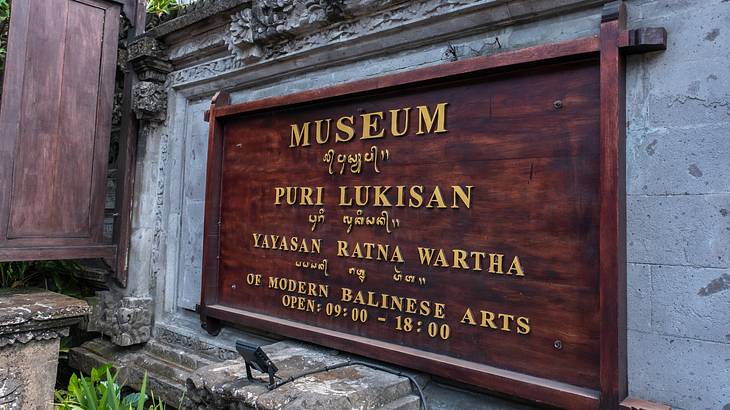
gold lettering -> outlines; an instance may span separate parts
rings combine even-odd
[[[431,260],[434,253],[435,249],[418,247],[418,251],[420,260],[422,265],[426,265],[427,266],[431,264]]]
[[[391,134],[396,137],[404,136],[407,133],[409,124],[409,113],[411,109],[409,106],[405,108],[401,109],[390,110],[391,116]],[[402,111],[405,113],[404,118],[404,125],[402,130],[398,130],[398,126],[399,122],[398,115]]]
[[[400,185],[396,187],[398,191],[396,207],[403,207],[405,206],[404,201],[404,191],[406,187],[402,185]]]
[[[361,139],[368,139],[381,138],[385,135],[384,131],[381,127],[381,122],[383,118],[383,111],[377,112],[362,114],[361,115],[363,121],[362,130],[362,134]]]
[[[502,325],[501,330],[506,331],[511,331],[510,321],[514,321],[514,316],[512,315],[500,313],[498,317],[502,319]]]
[[[486,253],[484,252],[473,251],[470,255],[474,258],[474,266],[473,270],[476,271],[481,271],[482,269],[481,265],[482,261],[482,259],[486,258]]]
[[[373,206],[385,206],[389,207],[393,205],[391,203],[386,196],[386,194],[391,188],[391,186],[374,186],[375,192],[375,201]]]
[[[518,317],[516,323],[517,321],[517,333],[520,334],[527,334],[530,332],[529,319],[530,318],[524,317]]]
[[[411,186],[410,191],[409,207],[414,208],[418,208],[422,206],[423,200],[422,194],[423,192],[423,186],[415,185],[416,186]]]
[[[489,254],[490,260],[489,274],[490,273],[494,273],[503,274],[502,264],[503,256],[505,255],[499,254]]]
[[[326,119],[327,128],[327,132],[322,137],[322,124],[323,120],[315,120],[315,138],[318,144],[324,144],[328,142],[330,134],[331,126],[331,119]]]
[[[355,186],[355,201],[356,205],[361,206],[365,206],[368,204],[369,190],[370,186]]]
[[[305,122],[301,128],[296,124],[291,124],[291,137],[290,148],[293,148],[297,146],[301,146],[303,147],[312,145],[309,142],[309,130],[310,122]]]
[[[275,187],[275,205],[280,205],[282,197],[284,196],[286,191],[284,187]]]
[[[337,241],[338,245],[337,256],[343,257],[347,257],[349,256],[347,248],[348,245],[346,241],[339,240]]]
[[[498,329],[498,328],[494,323],[495,314],[489,311],[481,311],[481,327],[488,327],[494,329]]]
[[[352,204],[352,200],[351,198],[347,198],[347,188],[346,186],[341,186],[339,187],[340,193],[340,200],[339,205],[342,206],[351,206]],[[347,199],[347,202],[345,202],[346,200]]]
[[[445,254],[442,249],[439,249],[437,255],[436,259],[433,266],[445,267],[449,267],[449,265],[447,261],[446,260]]]
[[[454,249],[453,252],[453,267],[456,268],[465,269],[469,269],[469,267],[466,262],[465,260],[467,256],[467,252],[463,250],[458,249]]]
[[[419,115],[419,129],[416,135],[421,135],[427,133],[431,133],[435,122],[437,128],[432,132],[439,133],[443,133],[448,131],[445,127],[446,113],[446,107],[449,103],[438,103],[435,109],[435,113],[431,114],[427,106],[419,106],[417,107]]]
[[[338,119],[336,126],[338,130],[343,132],[348,136],[345,138],[340,136],[340,132],[336,132],[335,137],[335,142],[347,142],[353,139],[355,133],[353,125],[354,123],[354,116],[345,116]],[[345,124],[346,120],[349,124]]]
[[[304,205],[314,205],[314,204],[311,198],[313,192],[312,188],[308,187],[302,187],[300,188],[301,192],[301,204]]]
[[[517,276],[524,276],[524,272],[519,259],[516,255],[513,259],[512,263],[507,273],[511,275],[514,274]]]
[[[440,189],[437,185],[433,191],[432,195],[426,207],[429,208],[433,208],[433,203],[436,202],[437,206],[437,208],[446,208]]]
[[[435,302],[437,303],[434,303],[434,318],[439,319],[444,319],[445,317],[445,305],[442,303]]]
[[[465,323],[471,325],[475,325],[477,324],[473,317],[472,311],[468,307],[460,323],[464,324]]]
[[[474,186],[466,186],[467,190],[465,193],[462,186],[452,186],[453,192],[453,199],[452,208],[456,209],[460,208],[457,202],[457,195],[461,201],[467,209],[470,208],[471,198],[471,191]]]

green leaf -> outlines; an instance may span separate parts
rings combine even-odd
[[[84,394],[84,400],[79,403],[86,408],[86,410],[98,410],[98,403],[96,394],[96,390],[93,385],[82,376],[81,375],[80,381]]]
[[[139,394],[140,394],[139,400],[137,402],[137,410],[144,410],[144,405],[147,399],[146,395],[147,379],[147,372],[145,371],[140,390]]]

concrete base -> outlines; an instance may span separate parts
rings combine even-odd
[[[54,390],[58,360],[59,339],[55,338],[47,340],[34,340],[25,344],[17,343],[0,350],[0,410],[28,410],[53,409]]]
[[[77,324],[89,313],[88,303],[70,297],[38,289],[0,289],[0,410],[30,410],[53,409],[54,391],[59,353],[59,337],[68,335],[70,326]]]

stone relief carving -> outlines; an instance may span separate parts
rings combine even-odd
[[[179,84],[208,78],[239,69],[257,61],[264,61],[337,43],[350,41],[362,36],[396,28],[407,23],[458,11],[463,8],[493,1],[489,0],[426,0],[415,2],[406,2],[402,0],[360,0],[346,3],[341,0],[309,0],[302,2],[287,0],[263,0],[254,2],[251,8],[234,13],[226,41],[233,55],[174,72],[170,75],[171,85]]]
[[[157,40],[150,37],[140,37],[128,45],[128,60],[134,70],[137,74],[140,82],[135,85],[132,91],[132,107],[138,119],[164,121],[167,109],[167,95],[163,85],[168,75],[172,70],[172,66],[170,62],[163,58],[165,47]]]
[[[343,13],[343,0],[309,0],[303,1],[281,0],[259,0],[253,2],[252,7],[237,12],[232,15],[227,42],[230,51],[240,60],[246,62],[253,62],[263,57],[263,47],[268,44],[286,39],[292,38],[305,32],[317,29],[342,17]]]
[[[167,93],[163,84],[146,81],[142,81],[134,85],[132,92],[132,107],[138,119],[143,120],[153,120],[164,121],[167,109]]]
[[[128,346],[146,342],[151,338],[152,316],[152,298],[124,297],[120,299],[109,292],[101,293],[100,302],[100,312],[97,325],[103,334],[110,336],[113,343],[120,346]]]
[[[0,369],[0,409],[5,410],[21,410],[21,404],[20,400],[23,390],[23,386],[20,377],[17,375],[21,372],[17,367],[8,367],[10,368]]]
[[[231,24],[229,30],[229,36],[225,39],[229,49],[237,59],[247,63],[258,61],[263,55],[263,51],[259,45],[255,43],[253,34],[254,30],[252,19],[252,10],[248,8],[235,13],[231,17]]]

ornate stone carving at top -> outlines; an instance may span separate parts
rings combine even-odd
[[[164,82],[168,73],[172,72],[172,65],[164,57],[164,46],[158,41],[151,37],[145,36],[137,39],[130,43],[127,50],[129,62],[141,81]]]
[[[229,49],[237,59],[247,63],[257,61],[263,56],[263,52],[261,48],[254,40],[254,26],[252,14],[252,10],[248,8],[235,13],[231,17],[231,24],[229,30],[229,36],[225,39]]]
[[[233,14],[227,41],[229,48],[239,60],[246,62],[256,61],[263,56],[263,47],[267,44],[298,36],[306,32],[312,31],[338,20],[343,17],[343,0],[307,0],[303,1],[283,0],[255,0],[250,8],[244,9]]]
[[[128,61],[139,78],[140,82],[134,85],[132,92],[132,107],[138,119],[147,120],[164,121],[167,109],[167,94],[163,85],[168,75],[172,70],[172,64],[164,58],[164,46],[153,37],[145,36],[136,39],[128,45]]]

